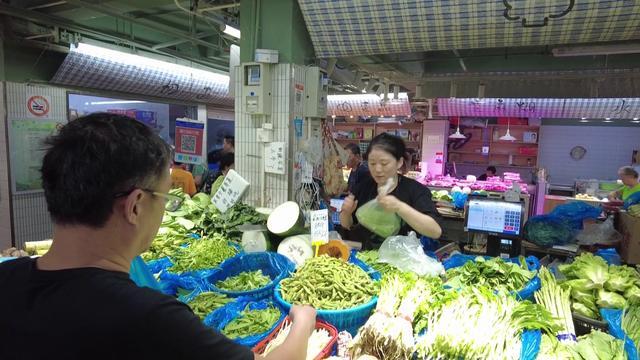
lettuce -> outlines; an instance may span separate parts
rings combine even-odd
[[[611,266],[609,269],[609,278],[605,284],[605,289],[609,291],[614,291],[622,293],[627,289],[633,286],[639,279],[638,272],[634,269],[630,267],[626,266]]]
[[[573,312],[591,319],[597,319],[599,318],[598,313],[581,303],[574,302],[571,305]]]
[[[616,339],[610,335],[597,330],[595,330],[589,334],[578,338],[578,342],[574,349],[580,356],[573,359],[592,360],[626,360],[626,357],[624,349],[624,341]]]
[[[599,290],[597,295],[598,299],[596,303],[599,307],[604,308],[625,309],[627,302],[624,297],[614,292],[608,292],[604,290]]]
[[[604,259],[589,253],[584,253],[575,258],[574,262],[568,265],[560,265],[557,269],[569,279],[585,279],[590,281],[590,284],[582,281],[583,289],[603,289],[605,284],[609,278],[609,270],[608,265]]]
[[[627,300],[630,305],[640,305],[640,287],[636,286],[632,286],[625,291],[624,296]]]

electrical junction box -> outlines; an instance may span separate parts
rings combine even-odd
[[[318,67],[312,66],[306,68],[305,81],[305,90],[304,117],[326,118],[327,114],[327,101],[329,80],[326,72]]]
[[[264,143],[273,142],[273,133],[274,133],[273,129],[259,128],[257,129],[256,138],[257,142],[262,143]]]
[[[271,65],[260,63],[244,63],[242,66],[242,78],[243,82],[242,91],[242,107],[247,114],[266,115],[271,113],[272,94],[271,89],[272,85],[271,76]]]

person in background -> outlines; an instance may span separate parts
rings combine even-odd
[[[195,164],[192,166],[191,173],[192,175],[197,189],[201,189],[204,180],[208,171],[207,165],[203,164]]]
[[[211,195],[212,196],[215,194],[222,184],[224,179],[228,172],[230,170],[234,168],[234,153],[226,153],[221,157],[219,164],[219,172],[213,176],[208,177],[208,179],[216,179],[211,181],[208,187],[203,188],[203,192]]]
[[[497,172],[497,170],[495,166],[490,166],[486,168],[485,173],[477,177],[477,180],[480,181],[488,181],[486,180],[490,177],[495,177]]]
[[[189,172],[183,169],[182,164],[178,162],[174,161],[171,167],[171,173],[172,189],[181,188],[184,192],[190,196],[194,196],[197,191],[193,175]]]
[[[432,200],[430,190],[416,181],[399,174],[405,160],[406,152],[406,146],[402,138],[384,133],[375,137],[369,145],[366,156],[371,176],[361,182],[344,201],[340,215],[340,223],[343,228],[350,231],[351,240],[363,241],[363,249],[379,248],[384,239],[372,233],[356,222],[355,213],[359,207],[374,199],[388,212],[397,214],[403,221],[399,234],[406,235],[412,231],[437,240],[442,234],[442,228],[438,222],[439,216]],[[378,196],[378,187],[386,184],[389,179],[393,179],[394,186],[389,194],[382,196]]]
[[[351,169],[351,171],[348,180],[348,191],[351,193],[355,187],[357,185],[365,179],[370,176],[368,168],[366,162],[363,161],[360,148],[357,144],[353,143],[349,143],[344,147],[348,154],[347,167]]]
[[[69,122],[55,135],[46,141],[47,148],[41,168],[43,189],[49,212],[54,224],[52,246],[46,254],[38,258],[25,257],[0,263],[0,295],[0,307],[7,310],[0,321],[0,337],[5,346],[0,346],[0,359],[125,359],[148,360],[205,359],[246,360],[259,359],[250,349],[239,345],[202,323],[189,307],[175,298],[145,287],[139,287],[128,277],[132,260],[150,246],[160,226],[165,210],[180,205],[181,198],[167,194],[172,184],[169,169],[171,151],[165,142],[145,125],[131,118],[115,114],[95,113]],[[315,325],[315,310],[307,306],[293,306],[289,314],[293,321],[293,328],[285,341],[264,359],[303,360],[306,356],[307,341]],[[34,339],[38,339],[38,346],[33,345]]]
[[[214,150],[208,154],[208,164],[214,164],[218,163],[223,155],[227,153],[235,153],[235,140],[233,136],[226,135],[223,139],[223,145],[221,149]]]
[[[639,175],[637,171],[633,168],[629,166],[625,166],[620,168],[618,172],[619,179],[622,181],[623,185],[620,189],[609,194],[608,199],[611,201],[620,200],[625,201],[632,195],[640,192],[640,183],[638,179]]]

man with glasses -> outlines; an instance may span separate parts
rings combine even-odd
[[[168,194],[171,184],[169,169],[171,149],[146,126],[130,118],[113,114],[97,113],[71,121],[46,142],[47,149],[42,166],[42,181],[49,212],[54,224],[53,243],[48,253],[38,259],[22,258],[0,264],[0,308],[6,310],[0,322],[0,359],[194,359],[254,359],[252,352],[202,324],[185,304],[151,289],[137,287],[129,278],[128,272],[133,258],[148,249],[159,228],[165,209],[176,209],[182,200]],[[294,327],[285,342],[265,359],[305,359],[307,340],[315,325],[315,310],[310,307],[293,306],[290,313]]]

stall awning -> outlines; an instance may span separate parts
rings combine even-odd
[[[567,44],[640,39],[640,27],[637,22],[640,17],[640,2],[615,0],[549,0],[545,1],[487,0],[445,1],[427,0],[383,1],[377,0],[298,0],[311,38],[318,57],[339,57],[441,50]]]
[[[354,116],[377,117],[406,116],[411,116],[411,107],[406,93],[400,93],[397,99],[389,99],[385,102],[383,97],[375,94],[330,95],[328,97],[327,116]]]
[[[510,117],[539,118],[568,118],[572,119],[587,118],[635,119],[640,117],[640,98],[580,98],[568,99],[526,98],[521,99],[509,98],[485,98],[481,99],[463,98],[442,98],[437,100],[438,115],[445,116]]]

